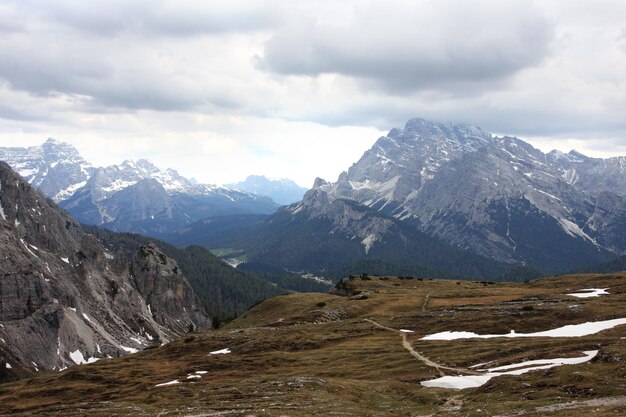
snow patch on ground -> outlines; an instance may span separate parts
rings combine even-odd
[[[28,246],[24,241],[23,239],[20,239],[20,241],[22,244],[31,255],[37,258],[39,257],[35,254],[35,253],[30,250]]]
[[[592,289],[583,289],[579,290],[574,293],[569,293],[565,295],[576,297],[579,298],[585,298],[598,297],[602,295],[607,295],[611,294],[606,291],[610,288],[598,289],[590,288]]]
[[[180,381],[176,380],[175,380],[155,385],[155,387],[159,387],[175,385],[180,384]]]
[[[69,264],[70,264],[69,258],[65,257],[61,257],[61,260],[66,263]]]
[[[517,333],[513,330],[507,334],[496,334],[480,335],[473,332],[459,331],[447,331],[425,336],[420,340],[453,340],[475,338],[507,338],[530,337],[578,337],[590,335],[598,333],[604,330],[610,329],[620,325],[626,324],[626,318],[617,319],[594,322],[589,322],[573,325],[568,325],[550,330],[532,333]]]
[[[504,375],[519,375],[536,370],[540,370],[547,369],[563,365],[581,364],[589,361],[597,355],[598,350],[583,352],[585,356],[572,358],[559,358],[528,361],[488,369],[484,375],[445,376],[432,380],[420,382],[422,386],[429,387],[456,389],[462,389],[479,387],[489,381],[491,378]]]
[[[405,329],[400,329],[400,332],[405,333],[414,333],[414,331]]]
[[[91,357],[88,359],[86,361],[82,353],[78,348],[75,352],[70,352],[70,357],[77,365],[84,364],[94,363],[98,361],[100,359]]]
[[[211,352],[209,353],[212,355],[224,354],[228,354],[232,353],[229,347],[224,349],[219,350]]]
[[[131,347],[128,347],[120,345],[120,348],[125,351],[132,354],[139,352],[137,351],[139,350]]]
[[[5,366],[7,370],[8,369],[12,369],[12,365],[11,367],[10,363],[7,362]]]

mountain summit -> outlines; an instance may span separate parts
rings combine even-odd
[[[0,161],[5,161],[34,187],[39,189],[46,195],[50,197],[57,203],[71,196],[75,191],[84,186],[95,170],[90,163],[83,159],[76,149],[72,146],[50,137],[43,145],[24,148],[0,148]]]
[[[329,200],[340,198],[353,200],[410,224],[422,232],[497,260],[508,262],[523,262],[553,272],[604,259],[611,253],[620,254],[626,250],[626,242],[622,237],[626,219],[624,200],[626,193],[626,172],[623,157],[604,159],[590,158],[574,151],[564,154],[555,151],[545,154],[522,140],[511,137],[495,137],[477,127],[430,122],[423,119],[412,119],[401,129],[393,129],[374,144],[348,171],[341,174],[335,183],[318,182],[317,187],[328,193]]]

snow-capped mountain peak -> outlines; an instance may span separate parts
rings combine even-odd
[[[315,188],[327,192],[329,203],[339,198],[353,200],[414,225],[420,231],[495,259],[510,262],[527,262],[549,270],[557,270],[568,263],[573,266],[578,262],[594,262],[606,255],[607,249],[619,253],[626,248],[626,243],[615,227],[626,222],[626,205],[622,207],[626,192],[626,158],[590,158],[576,151],[566,153],[555,151],[545,154],[523,140],[513,137],[494,137],[478,127],[432,122],[422,119],[411,119],[400,129],[393,129],[380,139],[354,164],[332,184],[319,182]],[[557,250],[565,250],[563,254],[556,256]]]
[[[175,169],[161,169],[147,159],[127,160],[118,165],[96,168],[83,159],[72,145],[49,138],[43,145],[26,148],[0,148],[0,160],[4,160],[32,184],[47,195],[52,197],[82,223],[101,225],[117,230],[151,234],[173,232],[183,225],[212,216],[237,213],[271,214],[278,206],[269,198],[216,185],[196,184],[181,175]]]
[[[32,185],[40,190],[57,202],[67,198],[84,185],[95,170],[90,163],[83,159],[76,149],[72,145],[49,137],[42,145],[25,148],[0,148],[0,159],[6,162]]]

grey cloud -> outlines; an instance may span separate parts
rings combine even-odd
[[[106,112],[127,109],[175,110],[180,111],[199,108],[236,108],[240,103],[234,92],[230,91],[227,86],[220,83],[202,83],[197,78],[180,75],[181,69],[166,58],[167,67],[155,54],[153,45],[139,42],[125,45],[127,49],[119,50],[119,44],[106,41],[73,39],[65,35],[53,40],[47,40],[45,33],[16,36],[9,40],[0,40],[0,80],[4,79],[13,90],[26,92],[34,96],[49,97],[64,95],[73,101],[77,110],[81,107],[86,112]]]
[[[510,76],[523,69],[537,64],[548,54],[553,32],[551,24],[541,14],[525,3],[497,2],[492,1],[470,2],[439,1],[435,2],[400,2],[389,8],[386,4],[370,2],[357,8],[353,18],[346,17],[346,24],[325,24],[311,19],[304,25],[302,21],[280,28],[266,44],[263,57],[259,58],[259,67],[285,75],[316,75],[324,73],[335,73],[356,77],[382,87],[392,93],[429,89],[462,89],[474,83],[484,83]]]

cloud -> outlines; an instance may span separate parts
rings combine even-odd
[[[239,91],[232,85],[244,83],[238,80],[239,71],[218,70],[226,65],[248,60],[247,55],[238,57],[236,48],[228,49],[234,40],[215,38],[193,38],[181,45],[176,39],[165,38],[148,41],[133,35],[125,35],[123,39],[95,37],[89,35],[78,36],[73,32],[58,32],[47,29],[33,32],[22,32],[0,39],[0,78],[6,81],[13,89],[44,98],[61,94],[75,97],[76,105],[82,104],[86,112],[149,109],[165,111],[175,111],[204,108],[210,111],[217,108],[234,108],[241,105],[241,100],[234,92]],[[214,59],[222,61],[217,64]]]
[[[392,4],[369,1],[355,3],[352,13],[339,22],[334,19],[325,20],[322,12],[312,16],[299,16],[284,27],[280,27],[266,43],[263,54],[259,59],[259,67],[279,74],[312,76],[328,73],[335,73],[358,78],[395,94],[409,93],[416,90],[440,89],[445,90],[463,89],[474,84],[480,84],[483,90],[488,83],[511,76],[519,71],[537,64],[547,56],[553,35],[552,25],[542,14],[528,3],[493,1],[463,2],[445,1],[399,1]]]
[[[307,186],[316,175],[332,179],[357,159],[382,131],[401,126],[412,117],[476,124],[491,132],[532,138],[534,145],[567,151],[573,146],[592,155],[623,153],[626,146],[626,2],[619,0],[544,0],[532,2],[511,1],[389,0],[383,3],[372,0],[245,0],[199,2],[190,0],[112,0],[108,2],[21,0],[0,1],[0,146],[39,143],[51,135],[75,143],[95,163],[118,163],[125,158],[145,156],[208,182],[232,182],[254,173],[295,178]]]

